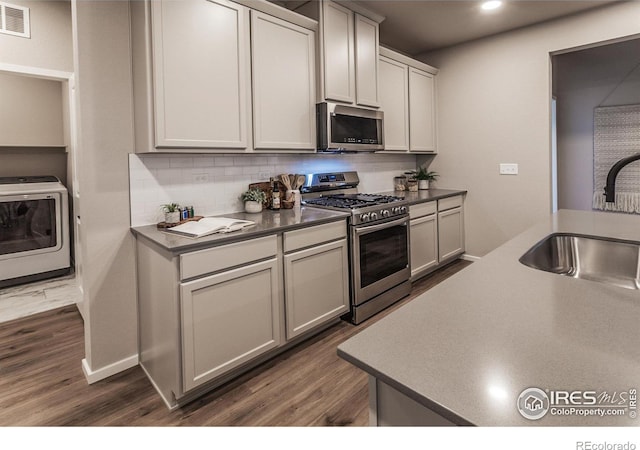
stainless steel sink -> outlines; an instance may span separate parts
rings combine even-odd
[[[530,249],[519,259],[521,263],[532,268],[575,278],[591,280],[613,285],[629,289],[640,289],[640,243],[563,233],[550,235]]]

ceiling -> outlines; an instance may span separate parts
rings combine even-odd
[[[418,0],[351,0],[356,3],[387,18],[380,25],[380,40],[384,45],[412,56],[480,38],[591,9],[615,2],[590,0],[574,1],[540,1],[518,0],[504,1],[502,7],[493,11],[481,11],[479,1],[450,0],[446,1]],[[294,9],[306,1],[298,0],[274,1],[291,9]]]

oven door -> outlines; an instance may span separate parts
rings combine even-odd
[[[409,216],[387,222],[370,225],[354,226],[351,231],[352,245],[352,300],[355,305],[359,305],[405,281],[410,280],[409,227]]]
[[[60,214],[56,213],[60,210],[61,195],[57,193],[32,194],[0,196],[0,261],[18,257],[54,252],[60,249],[63,245],[61,232],[62,228]]]

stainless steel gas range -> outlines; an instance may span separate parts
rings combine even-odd
[[[410,290],[409,217],[408,208],[404,199],[392,196],[358,193],[359,178],[356,172],[307,174],[307,182],[302,189],[303,203],[308,206],[352,212],[349,221],[350,285],[351,311],[350,320],[357,325],[409,294]]]

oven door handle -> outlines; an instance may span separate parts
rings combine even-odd
[[[386,222],[380,224],[356,227],[355,230],[356,235],[360,235],[367,234],[381,230],[389,227],[403,224],[409,222],[409,216],[403,216],[402,218]]]

